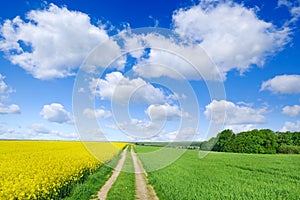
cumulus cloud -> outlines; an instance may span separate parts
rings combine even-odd
[[[232,130],[234,133],[238,133],[248,131],[255,129],[257,129],[256,125],[252,124],[236,124],[232,125],[227,125],[223,128],[225,129],[223,130],[228,129]]]
[[[26,14],[26,18],[24,21],[18,16],[11,20],[7,19],[0,27],[0,49],[6,53],[8,58],[13,64],[18,65],[36,78],[41,79],[64,78],[73,74],[74,69],[78,68],[83,60],[94,47],[100,43],[108,39],[106,31],[91,24],[90,19],[88,15],[77,11],[71,11],[64,7],[59,7],[51,3],[48,7],[42,10],[33,10]]]
[[[204,48],[220,68],[223,74],[233,69],[237,69],[241,72],[247,71],[252,65],[262,66],[268,56],[274,55],[278,51],[282,49],[290,40],[290,30],[286,27],[278,28],[271,23],[259,19],[254,9],[248,8],[242,5],[228,1],[213,1],[201,1],[201,3],[188,9],[178,9],[173,15],[173,26],[175,31],[184,37],[197,42]]]
[[[77,134],[72,132],[68,133],[50,129],[47,127],[42,123],[34,123],[29,127],[28,132],[29,133],[21,134],[25,136],[25,139],[45,139],[49,140],[50,139],[54,139],[73,140],[77,140],[78,138]],[[27,138],[26,137],[27,134]]]
[[[243,124],[250,124],[265,123],[266,119],[264,115],[262,114],[266,113],[266,109],[265,108],[259,109],[255,109],[251,107],[237,105],[232,102],[224,100],[216,101],[218,100],[213,100],[212,102],[205,107],[205,111],[204,113],[207,118],[212,120],[212,122],[219,124],[225,123],[226,125]]]
[[[181,110],[180,109],[177,105],[164,104],[162,105],[150,105],[145,111],[145,113],[149,116],[151,120],[167,120],[169,121],[182,119],[180,118],[184,117],[188,117],[190,116],[188,113]]]
[[[217,80],[219,81],[225,78],[220,74],[209,60],[205,58],[203,60],[191,57],[198,55],[194,52],[198,52],[200,54],[204,52],[202,50],[198,51],[192,47],[184,47],[185,49],[184,53],[188,54],[188,52],[190,53],[188,56],[180,57],[184,55],[179,55],[163,50],[151,49],[149,55],[148,53],[147,58],[140,59],[137,63],[133,68],[133,71],[137,74],[143,77],[150,78],[155,78],[164,76],[176,79],[187,79],[198,80],[202,79],[207,80]],[[194,59],[194,66],[190,63],[188,63]]]
[[[19,114],[20,112],[20,107],[18,105],[14,104],[12,104],[8,106],[4,105],[1,103],[0,104],[0,114]]]
[[[112,116],[111,112],[103,109],[92,109],[88,108],[84,110],[83,113],[86,117],[91,118],[101,118],[105,119],[110,117]]]
[[[196,135],[199,135],[199,131],[192,127],[184,127],[179,130],[177,130],[172,132],[168,132],[162,133],[159,135],[159,140],[162,141],[192,141],[194,140]]]
[[[295,105],[291,106],[286,106],[282,109],[282,113],[287,115],[291,117],[295,117],[299,115],[300,115],[300,105]]]
[[[287,123],[286,121],[283,127],[282,127],[280,131],[282,132],[286,132],[288,131],[293,132],[300,131],[300,122],[299,120],[295,122],[295,123],[287,121]]]
[[[4,80],[5,79],[5,75],[4,77],[1,73],[0,76],[0,95],[10,92],[8,91],[8,87]]]
[[[300,86],[299,88],[300,82],[300,75],[278,75],[273,78],[266,81],[262,83],[260,91],[266,90],[268,90],[274,93],[289,94],[299,94],[300,92]]]
[[[142,51],[132,51],[132,56],[137,56],[137,62],[135,66],[133,66],[133,71],[140,76],[148,78],[155,78],[164,76],[177,79],[212,80],[222,81],[224,77],[215,66],[200,45],[192,43],[181,42],[163,35],[161,34],[150,33],[143,35],[137,35],[133,34],[129,37],[124,36],[125,44],[129,42],[129,47],[125,46],[125,50],[140,49],[147,47],[149,47],[149,53]],[[142,55],[146,54],[146,56]]]
[[[0,101],[7,99],[8,99],[10,93],[11,93],[15,92],[16,91],[11,88],[11,86],[10,88],[7,84],[4,79],[7,78],[1,74],[0,75]]]
[[[40,123],[35,123],[31,125],[30,128],[32,130],[37,133],[48,134],[52,132],[47,128],[46,127],[44,124]]]
[[[64,106],[58,103],[53,103],[49,105],[44,105],[42,111],[40,112],[40,116],[41,114],[43,118],[51,122],[62,123],[72,123],[73,121],[72,117],[70,113],[64,109]]]
[[[133,118],[130,119],[130,120],[118,123],[116,125],[110,126],[109,125],[106,127],[110,128],[117,129],[121,130],[129,136],[136,139],[139,139],[144,138],[142,139],[148,138],[148,139],[153,137],[161,132],[162,127],[161,124],[155,123],[151,122],[153,121],[144,120]]]
[[[106,75],[104,79],[92,79],[89,86],[92,93],[101,97],[101,99],[111,100],[122,104],[126,104],[130,102],[135,103],[148,103],[152,104],[164,102],[164,94],[162,90],[158,88],[156,88],[152,85],[146,82],[140,78],[132,79],[125,77],[122,73],[118,72],[113,72]]]
[[[0,127],[0,138],[3,139],[18,139],[25,140],[23,139],[29,140],[27,139],[34,140],[78,140],[78,135],[74,132],[68,132],[60,131],[53,129],[53,127],[50,129],[47,127],[42,123],[34,123],[27,127],[28,128],[16,127],[14,126],[13,128],[9,127],[1,127],[1,124]]]
[[[21,113],[20,108],[18,105],[14,104],[9,105],[5,105],[2,101],[7,100],[9,96],[10,92],[11,93],[15,91],[9,87],[4,80],[5,78],[6,77],[1,74],[0,75],[0,114],[19,114]]]

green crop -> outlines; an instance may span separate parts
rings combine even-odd
[[[170,165],[162,169],[148,173],[149,183],[154,186],[155,191],[160,199],[176,199],[180,200],[203,199],[296,199],[300,199],[300,155],[263,155],[251,154],[221,153],[213,152],[201,159],[199,157],[199,151],[187,150],[181,157]],[[153,163],[157,162],[157,159],[162,160],[163,154],[161,158],[149,157],[145,157],[140,154],[160,149],[157,147],[136,146],[135,150],[138,152],[146,170],[152,170]],[[174,153],[183,150],[173,149]]]

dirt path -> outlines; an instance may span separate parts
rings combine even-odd
[[[158,200],[158,198],[152,186],[151,186],[147,184],[147,180],[146,173],[142,165],[142,164],[134,151],[132,147],[131,148],[131,155],[133,159],[133,162],[135,171],[136,189],[136,199],[143,200]]]
[[[121,171],[126,158],[126,154],[128,146],[123,150],[121,158],[118,163],[111,177],[110,178],[101,189],[98,193],[98,199],[103,200],[105,200],[110,189],[116,180],[119,175]]]

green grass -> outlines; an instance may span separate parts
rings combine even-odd
[[[108,163],[109,166],[104,165],[99,168],[96,172],[89,176],[88,177],[83,183],[79,184],[78,184],[73,188],[70,196],[66,198],[63,199],[66,200],[90,200],[92,195],[95,197],[100,189],[102,187],[112,174],[113,170],[110,166],[116,166],[118,161],[119,161],[121,154],[119,153],[113,160]]]
[[[118,177],[116,181],[113,185],[108,194],[107,199],[108,200],[116,200],[120,199],[125,200],[134,200],[135,198],[135,177],[133,163],[132,157],[130,153],[130,146],[127,151],[126,158],[123,168]]]
[[[248,154],[220,153],[214,152],[201,159],[199,157],[199,151],[193,151],[187,150],[181,157],[170,165],[157,171],[148,172],[148,177],[150,184],[154,186],[155,191],[160,199],[178,199],[182,200],[201,199],[295,199],[300,199],[300,155],[266,155]],[[160,155],[155,157],[139,155],[143,163],[146,170],[152,170],[155,163],[160,162],[166,157],[169,157],[172,153],[177,154],[183,150],[170,149],[168,155]],[[152,152],[160,148],[154,147],[150,147],[136,146],[135,149],[138,153],[143,153]]]

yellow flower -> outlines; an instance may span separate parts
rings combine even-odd
[[[81,142],[63,142],[29,141],[0,141],[0,199],[50,199],[47,197],[58,195],[61,191],[62,187],[75,182],[84,177],[86,173],[91,173],[105,162],[112,159],[126,144],[124,143],[101,143],[95,142],[88,143],[89,147],[94,148],[93,151],[97,152],[96,158],[89,153]]]

